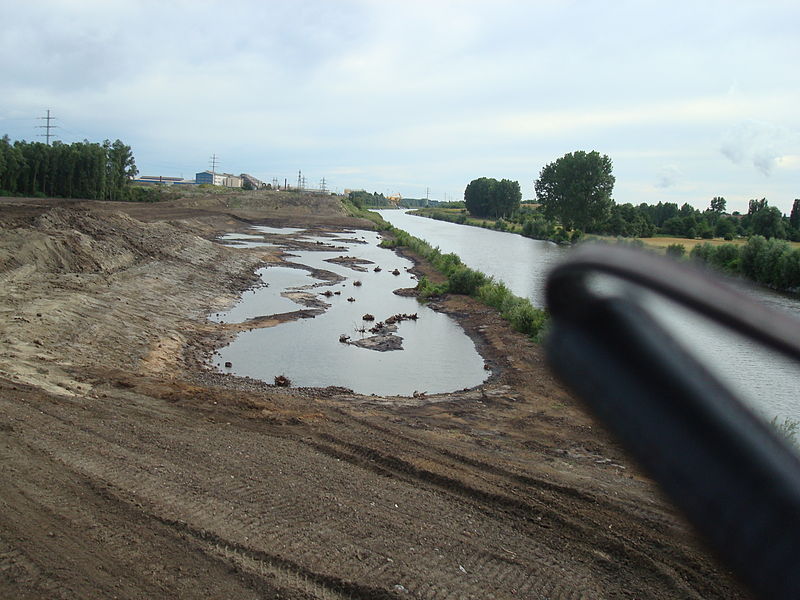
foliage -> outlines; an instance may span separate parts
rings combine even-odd
[[[515,296],[501,283],[494,282],[491,278],[480,272],[465,266],[457,255],[450,253],[446,254],[402,230],[391,228],[394,239],[390,241],[386,240],[381,245],[385,247],[406,247],[430,262],[432,266],[448,278],[447,283],[435,285],[423,276],[418,283],[417,289],[423,298],[449,293],[469,294],[497,309],[506,320],[517,330],[538,341],[546,325],[547,317],[545,312],[534,307],[529,300]]]
[[[666,255],[672,257],[679,258],[684,256],[686,252],[685,246],[683,244],[675,243],[676,244],[671,244],[666,247]]]
[[[385,198],[384,194],[371,193],[361,190],[349,192],[347,199],[355,206],[360,209],[367,207],[380,208],[384,208],[392,205],[389,200]]]
[[[38,142],[15,141],[12,145],[8,136],[3,136],[0,140],[0,189],[13,195],[47,196],[94,199],[99,200],[136,200],[142,194],[131,191],[130,181],[138,174],[131,148],[119,140],[112,142],[107,140],[101,144],[86,141],[67,145],[57,141],[50,145]]]
[[[448,283],[435,284],[423,275],[419,280],[417,286],[417,290],[421,298],[425,299],[433,297],[438,297],[448,292]]]
[[[710,211],[719,214],[726,212],[726,201],[724,197],[717,196],[711,199],[710,204]]]
[[[547,218],[559,221],[566,230],[576,228],[586,231],[595,231],[597,226],[603,223],[609,218],[613,201],[611,197],[615,180],[612,174],[612,164],[610,158],[597,152],[576,151],[565,155],[544,167],[535,183],[536,194]]]
[[[629,203],[621,205],[612,205],[610,213],[610,218],[603,224],[597,227],[598,232],[610,235],[628,237],[652,237],[657,229],[650,219],[647,213]]]
[[[768,240],[762,236],[752,236],[745,245],[738,246],[731,244],[713,245],[706,243],[696,245],[691,254],[692,258],[727,273],[740,275],[757,282],[779,290],[792,291],[800,291],[800,249],[793,249],[785,240],[772,239]]]
[[[377,213],[362,207],[357,206],[351,202],[348,198],[342,198],[341,201],[343,207],[349,216],[365,219],[371,221],[375,224],[377,230],[380,231],[391,229],[391,225],[387,222]]]
[[[519,207],[521,199],[521,192],[519,183],[505,179],[499,180],[483,177],[472,181],[467,186],[464,193],[464,204],[471,215],[479,217],[500,217],[511,216]]]
[[[502,283],[497,283],[490,281],[481,286],[477,291],[477,297],[486,304],[497,309],[506,320],[518,331],[525,333],[535,339],[540,337],[546,325],[547,317],[545,312],[535,308],[528,299],[517,297]]]
[[[460,267],[452,270],[448,277],[449,289],[451,293],[467,295],[474,295],[480,287],[489,282],[489,278],[481,272],[465,267]]]

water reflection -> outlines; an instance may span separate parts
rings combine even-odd
[[[652,310],[688,349],[734,390],[755,410],[770,420],[774,417],[800,420],[800,400],[798,396],[798,368],[795,363],[766,350],[756,343],[737,336],[670,302],[653,299]],[[445,252],[456,252],[467,265],[503,281],[514,294],[531,299],[536,306],[544,306],[543,287],[548,271],[569,249],[545,242],[526,239],[519,235],[487,230],[414,216],[398,210],[377,210],[390,223],[441,248]],[[800,302],[796,297],[775,293],[763,288],[758,288],[733,279],[730,284],[773,309],[789,312],[800,319]]]
[[[252,290],[230,311],[215,318],[226,322],[243,321],[249,318],[304,308],[285,296],[295,290],[313,293],[329,305],[328,310],[315,318],[299,320],[241,333],[232,344],[220,350],[213,362],[220,370],[271,382],[276,375],[284,374],[297,386],[342,386],[364,394],[411,395],[415,392],[442,393],[480,385],[488,375],[473,342],[452,319],[419,303],[416,299],[392,294],[393,289],[415,287],[416,281],[408,271],[414,264],[379,246],[380,237],[374,232],[354,231],[335,237],[336,249],[292,251],[292,262],[306,266],[309,270],[275,267],[264,268],[260,274],[269,287]],[[347,334],[354,340],[371,333],[357,331],[370,325],[361,318],[368,313],[383,321],[392,315],[418,313],[418,320],[399,323],[396,335],[402,337],[403,350],[379,352],[341,343],[340,334]],[[339,276],[340,280],[332,281],[316,270]],[[303,236],[307,239],[331,242],[331,238]],[[362,264],[350,261],[354,256],[370,262]],[[224,369],[225,362],[232,362],[232,368]]]

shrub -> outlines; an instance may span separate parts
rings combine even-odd
[[[439,271],[448,276],[448,282],[443,284],[433,284],[427,277],[422,277],[416,286],[421,299],[441,295],[448,292],[475,296],[484,303],[497,309],[513,328],[528,335],[536,341],[540,339],[546,326],[547,316],[546,312],[535,308],[529,300],[517,297],[502,283],[496,283],[489,277],[479,271],[466,267],[457,255],[452,253],[442,254],[438,247],[433,249],[428,243],[401,230],[390,226],[390,230],[394,236],[394,240],[384,240],[381,244],[385,248],[407,247],[426,259]]]
[[[452,271],[449,276],[448,282],[450,292],[458,294],[471,295],[475,294],[479,288],[487,282],[489,278],[481,272],[465,267],[461,267]]]
[[[740,252],[738,247],[733,244],[723,244],[715,248],[714,252],[710,257],[710,264],[715,268],[729,272],[734,273],[739,270],[740,258]]]
[[[438,284],[433,284],[427,277],[423,276],[419,280],[416,289],[418,292],[420,297],[424,299],[444,295],[448,290],[448,283]]]
[[[675,258],[679,258],[684,256],[686,252],[685,246],[682,244],[677,243],[673,244],[669,244],[666,248],[666,255]]]
[[[690,255],[691,258],[697,261],[705,263],[709,263],[716,250],[711,243],[703,243],[702,244],[698,244],[691,250]],[[685,251],[684,245],[675,244],[669,246],[667,249],[667,254],[670,255],[670,247],[675,246],[680,246],[681,250],[677,256],[682,256]]]

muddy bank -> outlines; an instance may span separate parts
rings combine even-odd
[[[439,307],[458,318],[494,369],[495,378],[477,389],[435,396],[395,397],[360,396],[342,388],[282,388],[205,369],[202,356],[232,332],[205,319],[206,313],[221,310],[252,283],[256,266],[283,258],[270,249],[228,249],[210,241],[214,236],[269,216],[269,225],[311,226],[315,217],[300,200],[275,208],[279,198],[265,196],[260,207],[255,196],[238,211],[235,198],[193,198],[161,207],[6,201],[0,205],[0,341],[0,474],[0,596],[26,598],[193,597],[270,598],[739,598],[744,592],[704,551],[650,484],[548,373],[540,349],[509,329],[493,311],[457,295],[437,301]],[[331,212],[338,225],[365,227]]]

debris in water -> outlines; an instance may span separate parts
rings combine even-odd
[[[351,337],[345,334],[340,334],[339,338],[339,342],[342,343],[347,343],[347,342],[350,338]]]
[[[365,321],[374,321],[375,319],[375,318],[372,314],[366,313],[368,314],[363,315],[362,319]]]
[[[224,366],[226,367],[224,368],[232,368],[232,362],[225,362]]]
[[[400,272],[396,267],[392,272],[393,275],[398,276],[400,275]]]
[[[349,302],[355,302],[355,298],[351,297],[348,297],[347,300]]]
[[[363,284],[362,283],[360,280],[357,280],[353,282],[353,284],[354,286],[359,287]]]
[[[381,272],[382,270],[380,266],[376,266],[373,270],[375,272]]]

